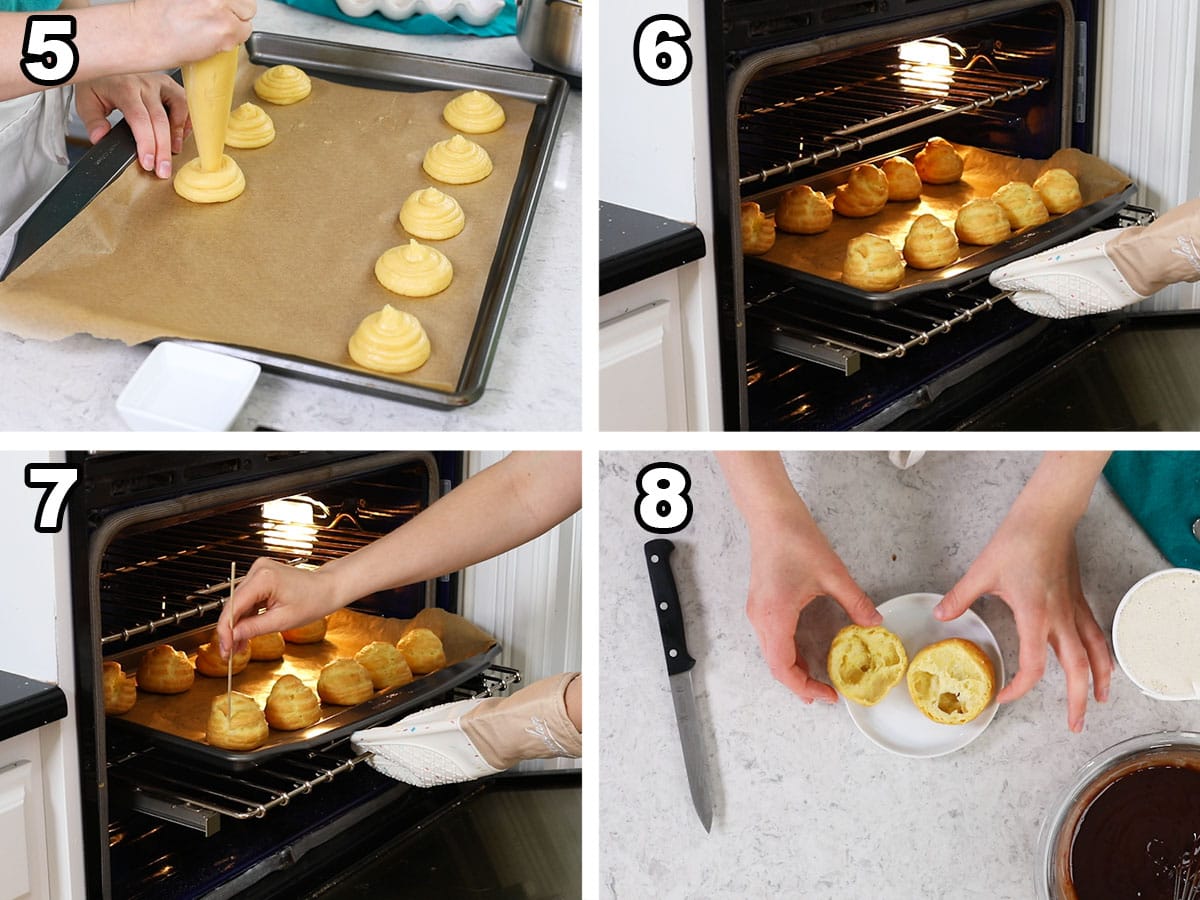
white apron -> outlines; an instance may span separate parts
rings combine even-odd
[[[66,145],[66,126],[73,94],[72,88],[53,88],[0,103],[0,270],[8,257],[10,243],[5,232],[48,191],[52,188],[67,170]]]

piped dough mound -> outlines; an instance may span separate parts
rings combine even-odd
[[[307,74],[297,67],[285,64],[269,68],[254,81],[254,91],[261,100],[277,105],[291,105],[308,97],[312,89],[311,80]]]
[[[246,186],[245,177],[236,162],[229,155],[222,154],[220,166],[214,171],[208,173],[202,169],[199,158],[194,159],[179,168],[173,180],[174,189],[178,195],[194,203],[212,203],[227,202],[241,195]]]
[[[890,202],[905,202],[919,199],[923,188],[923,182],[914,164],[904,157],[893,157],[883,163],[882,168],[888,183],[888,198]]]
[[[410,235],[427,240],[445,240],[458,235],[465,227],[465,215],[457,200],[433,187],[415,191],[405,200],[399,214],[400,223]]]
[[[941,724],[962,725],[976,718],[991,702],[995,685],[995,674],[991,660],[977,644],[965,639],[953,638],[928,645],[913,656],[907,675],[907,684],[912,701],[926,717]]]
[[[208,719],[206,737],[210,745],[225,749],[241,751],[255,749],[267,740],[269,730],[263,711],[252,697],[239,692],[220,694],[213,698]],[[228,714],[232,705],[232,717]]]
[[[997,190],[992,196],[992,200],[1002,207],[1013,231],[1042,224],[1049,220],[1049,212],[1038,193],[1029,185],[1022,182],[1010,182]]]
[[[1042,173],[1034,183],[1033,187],[1038,192],[1048,211],[1054,214],[1065,214],[1081,207],[1083,202],[1079,182],[1069,171],[1061,168],[1051,168]]]
[[[747,201],[740,204],[740,230],[744,255],[761,255],[772,249],[776,240],[776,222],[765,216],[757,202]]]
[[[320,703],[315,693],[297,677],[291,674],[285,674],[277,680],[272,688],[266,703],[265,718],[272,728],[285,731],[292,731],[307,727],[318,721],[321,714]]]
[[[247,101],[230,112],[226,129],[225,144],[231,147],[242,149],[250,149],[259,148],[272,142],[276,135],[273,122],[267,113],[260,107]]]
[[[357,364],[371,370],[397,374],[415,370],[426,362],[432,350],[426,332],[417,317],[409,313],[397,310],[389,304],[363,318],[349,341],[349,354]]]
[[[834,687],[847,699],[865,706],[874,706],[903,678],[908,661],[904,646],[897,636],[882,626],[866,627],[851,625],[841,628],[832,641],[827,662],[828,672]]]
[[[827,197],[822,193],[815,191],[808,185],[801,185],[790,189],[783,194],[778,203],[775,214],[776,227],[786,232],[805,235],[819,234],[829,229],[833,220],[833,209]]]
[[[494,132],[504,125],[506,117],[502,107],[487,93],[474,90],[456,97],[447,103],[443,111],[443,117],[450,126],[461,132],[471,134],[480,134]]]
[[[438,181],[450,184],[467,184],[480,181],[490,175],[493,169],[492,161],[486,151],[476,143],[456,133],[452,138],[435,143],[426,153],[423,162],[423,168],[426,173]]]
[[[402,296],[417,298],[432,296],[447,288],[453,279],[453,268],[447,257],[440,251],[411,239],[409,244],[391,248],[383,253],[376,262],[374,271],[379,282],[387,289]]]
[[[963,243],[980,246],[990,246],[1001,242],[1010,236],[1011,228],[1007,214],[1001,206],[992,200],[979,199],[970,201],[961,208],[956,219],[955,230],[958,237]]]
[[[870,292],[884,292],[897,288],[903,279],[905,270],[904,260],[888,239],[869,233],[851,239],[848,243],[843,265],[843,282],[853,287]]]
[[[954,233],[936,217],[930,214],[923,214],[915,220],[906,238],[903,250],[903,254],[907,263],[914,268],[924,270],[935,270],[949,265],[957,260],[959,253],[959,243]]]

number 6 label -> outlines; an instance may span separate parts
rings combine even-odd
[[[35,531],[39,533],[57,533],[61,531],[68,498],[78,479],[79,472],[76,468],[66,464],[42,463],[31,463],[25,466],[24,478],[26,486],[47,488],[39,504],[34,524]]]
[[[78,52],[72,41],[76,34],[76,21],[72,15],[30,15],[27,20],[20,68],[29,81],[42,86],[54,86],[66,83],[75,74],[79,63]]]
[[[690,476],[686,469],[671,463],[659,462],[643,467],[637,478],[638,497],[635,506],[635,519],[644,530],[658,534],[669,534],[681,531],[691,520],[693,508],[689,492],[691,485]]]
[[[686,41],[692,36],[686,21],[674,15],[662,14],[646,19],[638,28],[634,36],[633,53],[635,66],[641,78],[652,85],[667,86],[677,84],[687,77],[692,66],[692,52]]]

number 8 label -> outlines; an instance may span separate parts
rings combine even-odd
[[[634,510],[636,522],[645,530],[657,534],[671,534],[683,529],[691,520],[693,508],[689,492],[691,485],[690,476],[686,469],[673,463],[657,462],[643,468],[637,478],[638,495]]]

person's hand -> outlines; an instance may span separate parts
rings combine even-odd
[[[251,22],[256,12],[256,0],[133,0],[132,11],[135,27],[141,34],[150,59],[154,60],[147,68],[167,68],[207,58],[218,52],[229,50],[246,40],[251,32]]]
[[[232,596],[223,609],[217,625],[217,636],[223,659],[227,658],[231,647],[242,651],[252,637],[299,626],[316,620],[341,606],[332,577],[323,570],[303,570],[264,557],[253,563],[247,575],[238,583]]]
[[[161,178],[171,177],[171,154],[179,153],[189,127],[187,105],[183,89],[169,76],[158,74],[101,77],[81,84],[76,88],[76,108],[93,144],[99,141],[111,129],[107,117],[114,110],[120,110],[131,127],[137,146],[138,161],[144,170],[154,172]]]

